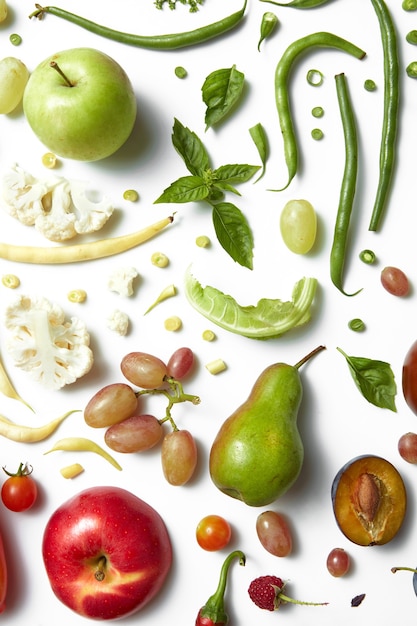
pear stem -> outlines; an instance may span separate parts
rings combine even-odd
[[[392,567],[391,570],[392,573],[396,573],[398,571],[409,571],[416,574],[417,573],[417,569],[416,569],[409,567],[401,566],[403,567]]]
[[[51,61],[49,66],[56,70],[59,74],[65,81],[69,87],[73,87],[73,85],[56,62],[57,61]]]
[[[326,347],[322,345],[320,345],[309,353],[299,361],[298,362],[294,367],[298,369],[309,360],[319,352],[325,349],[326,349]]]

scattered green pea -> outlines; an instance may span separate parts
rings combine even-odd
[[[417,45],[417,30],[411,30],[406,36],[406,41],[411,44],[416,45]]]
[[[155,266],[160,268],[164,268],[168,266],[169,264],[169,259],[167,255],[163,253],[159,252],[156,252],[151,255],[151,263]]]
[[[368,91],[375,91],[377,87],[375,81],[371,79],[366,79],[364,82],[364,88]]]
[[[372,250],[368,249],[365,249],[360,252],[359,256],[360,260],[367,264],[371,264],[375,263],[376,259],[376,255],[375,254]]]
[[[356,332],[362,332],[366,329],[365,324],[360,318],[354,318],[348,322],[348,328]]]
[[[314,128],[311,132],[311,135],[314,140],[321,140],[324,136],[324,134],[322,130],[318,128]]]
[[[198,236],[195,241],[196,245],[199,247],[206,248],[210,246],[211,242],[209,237],[204,235],[200,236]]]
[[[417,61],[412,61],[406,68],[406,72],[409,77],[413,78],[417,78]]]
[[[22,38],[19,34],[15,33],[14,33],[10,35],[9,39],[12,44],[12,45],[17,46],[21,44],[22,42]]]
[[[134,202],[138,201],[139,197],[139,195],[137,191],[133,189],[127,189],[123,194],[123,198],[128,201],[133,202]]]
[[[87,294],[85,290],[81,289],[75,289],[68,292],[68,293],[67,297],[70,302],[77,303],[81,303],[85,302],[87,298]]]
[[[164,321],[164,325],[165,329],[172,332],[176,332],[182,328],[182,320],[177,316],[171,316]]]
[[[41,160],[43,165],[49,169],[53,169],[56,167],[57,163],[57,157],[54,153],[50,152],[44,153]]]
[[[309,69],[307,73],[307,81],[310,85],[315,86],[319,86],[323,83],[324,77],[323,73],[319,70],[315,69]]]
[[[210,342],[215,340],[216,338],[216,336],[214,332],[210,329],[207,329],[203,331],[202,336],[203,340]]]
[[[183,79],[188,75],[187,71],[184,67],[180,66],[177,66],[175,69],[175,74],[178,78]]]
[[[324,113],[324,109],[320,106],[317,106],[313,108],[311,112],[314,118],[319,118],[323,117]]]
[[[19,277],[13,274],[6,274],[2,276],[2,284],[6,287],[11,289],[15,289],[20,286],[20,281]]]
[[[417,0],[403,0],[402,4],[402,8],[406,11],[412,11],[417,10]]]

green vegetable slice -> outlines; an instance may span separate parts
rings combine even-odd
[[[201,283],[192,275],[191,268],[188,268],[185,278],[185,293],[190,303],[195,309],[212,322],[229,331],[254,339],[268,339],[278,337],[295,327],[305,324],[311,319],[311,308],[317,288],[317,279],[309,277],[302,278],[294,285],[291,301],[284,302],[278,299],[268,299],[264,298],[258,301],[257,305],[242,306],[232,297],[211,286],[202,287]]]

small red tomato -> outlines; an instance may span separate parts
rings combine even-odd
[[[231,538],[231,527],[227,520],[220,516],[212,514],[201,519],[197,526],[196,533],[196,538],[200,547],[208,551],[216,551],[225,547],[229,542]]]
[[[9,476],[3,484],[1,491],[1,497],[4,505],[10,510],[16,512],[21,512],[29,509],[35,503],[37,496],[37,484],[31,475],[33,467],[21,463],[18,470],[15,474],[10,473],[3,467],[4,472]]]

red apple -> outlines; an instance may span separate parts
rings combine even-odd
[[[51,516],[44,531],[42,552],[47,574],[53,591],[61,602],[77,613],[87,618],[106,620],[121,618],[136,612],[147,604],[161,588],[170,569],[172,558],[172,547],[166,527],[159,513],[148,504],[130,492],[117,487],[99,486],[84,490],[60,506]]]

